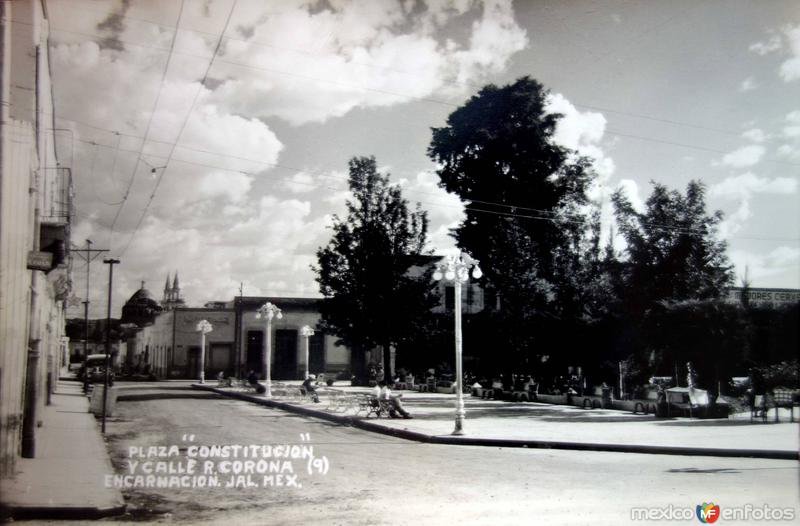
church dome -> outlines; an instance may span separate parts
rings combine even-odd
[[[150,291],[144,288],[140,288],[130,297],[126,304],[139,303],[146,303],[149,301],[153,302],[157,304],[157,302],[154,297]]]
[[[162,309],[151,293],[145,287],[144,281],[142,283],[141,288],[134,293],[127,301],[122,309],[122,323],[133,323],[140,327],[151,324],[157,315]]]

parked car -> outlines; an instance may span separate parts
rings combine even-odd
[[[90,354],[87,358],[85,366],[83,364],[78,373],[78,378],[83,381],[86,376],[90,383],[101,383],[105,382],[105,374],[106,354]],[[113,370],[109,370],[109,385],[113,385],[114,378],[114,374]]]

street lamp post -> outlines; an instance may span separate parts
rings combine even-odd
[[[271,398],[271,322],[273,318],[282,319],[282,310],[268,301],[258,309],[256,316],[259,319],[264,318],[266,321],[265,346],[264,362],[266,387],[265,396]]]
[[[305,369],[304,380],[309,377],[309,355],[310,357],[309,348],[309,337],[315,334],[314,330],[308,325],[304,325],[301,329],[300,334],[304,337],[305,341]]]
[[[456,373],[456,399],[455,428],[452,435],[464,435],[463,424],[466,414],[463,397],[462,345],[461,314],[461,285],[469,281],[470,274],[477,279],[483,275],[478,266],[478,262],[465,252],[459,252],[458,254],[448,257],[438,265],[432,277],[438,281],[443,279],[454,284],[455,293],[454,298]]]
[[[200,332],[201,336],[200,366],[200,379],[199,383],[203,384],[205,379],[205,375],[204,371],[205,367],[205,350],[206,346],[205,339],[205,335],[213,330],[213,327],[211,323],[204,319],[197,323],[196,327],[196,331]]]

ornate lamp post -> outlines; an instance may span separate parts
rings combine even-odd
[[[461,315],[461,285],[469,281],[470,274],[477,279],[483,275],[478,266],[478,262],[465,252],[459,252],[458,254],[448,257],[438,265],[432,277],[438,281],[444,279],[449,282],[453,282],[455,290],[454,306],[455,322],[456,383],[456,399],[455,428],[452,435],[464,435],[463,424],[466,414],[464,406],[463,395],[462,348]]]
[[[271,322],[273,318],[282,319],[282,310],[269,302],[259,308],[255,317],[259,319],[264,318],[266,321],[265,346],[264,363],[265,369],[266,397],[271,397]]]
[[[300,334],[304,337],[305,341],[305,373],[303,379],[305,380],[309,375],[309,355],[310,357],[309,348],[309,337],[314,335],[315,331],[308,325],[304,325],[301,329]]]
[[[211,323],[204,319],[197,323],[196,327],[196,331],[201,333],[201,338],[200,367],[200,384],[204,383],[205,377],[204,371],[205,369],[205,350],[206,346],[205,341],[205,335],[213,330],[213,327]]]

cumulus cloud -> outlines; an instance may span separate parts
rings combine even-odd
[[[797,189],[797,180],[789,177],[779,177],[775,178],[759,177],[751,172],[747,172],[740,175],[727,178],[721,182],[714,185],[710,188],[711,195],[740,197],[745,194],[759,193],[780,194],[795,193]]]
[[[740,83],[739,91],[743,92],[747,92],[756,89],[758,85],[753,77],[748,77]]]
[[[782,52],[789,56],[781,64],[778,71],[780,77],[786,82],[791,82],[800,80],[800,24],[796,25],[787,25],[782,28],[778,34],[773,33],[768,40],[755,43],[750,46],[749,50],[763,56],[775,52]]]
[[[773,35],[767,40],[754,43],[749,46],[750,51],[762,56],[776,51],[782,48],[781,37],[777,35]]]
[[[427,9],[415,10],[412,14],[404,13],[400,2],[388,1],[331,3],[330,7],[311,13],[303,5],[289,6],[276,12],[254,3],[237,15],[253,38],[228,41],[218,74],[225,80],[215,92],[213,100],[234,112],[278,117],[296,125],[312,122],[323,122],[358,108],[393,106],[444,92],[464,93],[467,84],[481,81],[487,75],[502,71],[513,54],[527,46],[526,32],[515,23],[511,1],[489,0],[475,4],[464,2],[431,2]],[[440,41],[438,33],[442,26],[467,12],[475,17],[467,42]]]
[[[785,118],[785,124],[782,130],[781,138],[786,142],[777,148],[777,152],[779,156],[793,162],[800,161],[800,111],[796,110],[789,113]]]
[[[293,193],[307,193],[315,190],[316,186],[314,178],[312,175],[306,172],[299,172],[294,174],[283,183],[285,188],[286,188]]]
[[[783,133],[785,137],[790,138],[800,138],[800,110],[796,110],[791,112],[785,117],[786,125],[783,129]]]
[[[417,4],[393,0],[331,1],[310,7],[306,0],[285,0],[278,9],[257,0],[239,0],[216,56],[217,39],[226,21],[231,2],[186,2],[175,33],[179,4],[125,0],[122,5],[97,3],[69,4],[59,2],[49,5],[54,26],[67,30],[51,33],[51,63],[59,125],[74,130],[76,205],[79,221],[75,231],[109,247],[125,260],[118,277],[122,301],[139,287],[140,280],[160,280],[178,268],[188,301],[195,306],[211,299],[229,299],[243,280],[248,293],[314,293],[313,278],[307,268],[317,246],[325,244],[332,213],[342,213],[347,196],[345,173],[335,182],[314,171],[276,178],[272,173],[286,146],[276,129],[294,126],[323,123],[357,109],[386,108],[428,98],[462,97],[475,85],[504,70],[515,53],[528,45],[528,35],[516,22],[511,0],[434,0]],[[432,246],[453,246],[446,231],[460,220],[463,209],[458,201],[438,188],[433,174],[421,173],[404,182],[410,201],[422,201],[430,212]],[[582,147],[589,148],[593,139],[585,133]]]
[[[768,287],[774,283],[783,286],[797,286],[797,278],[800,274],[800,250],[796,247],[780,246],[766,253],[741,250],[732,250],[729,257],[737,269],[739,276],[744,276],[746,268],[748,278],[753,286],[764,286],[765,281]]]
[[[741,137],[743,137],[752,141],[752,142],[759,143],[764,142],[767,138],[766,134],[760,129],[756,128],[752,128],[744,132]]]
[[[780,75],[784,81],[788,82],[800,80],[800,25],[792,27],[790,26],[783,31],[787,40],[789,51],[791,55],[788,59],[781,64],[780,69]]]
[[[199,189],[202,194],[209,197],[223,196],[235,203],[240,202],[245,199],[252,186],[253,178],[245,174],[233,172],[221,173],[223,172],[213,172],[204,176],[199,185]]]
[[[641,196],[639,187],[636,181],[629,179],[623,179],[617,184],[617,189],[621,190],[630,202],[636,212],[640,213],[644,213],[646,209],[645,201]]]
[[[591,201],[600,207],[601,236],[606,236],[610,231],[614,221],[612,204],[609,198],[609,183],[616,167],[612,158],[607,155],[602,145],[607,121],[602,113],[589,111],[583,112],[579,111],[564,95],[557,93],[548,96],[546,107],[547,113],[557,113],[562,115],[557,124],[553,137],[554,142],[576,152],[580,155],[592,158],[592,166],[597,176],[587,193]]]
[[[581,112],[561,94],[551,94],[548,98],[546,108],[547,113],[557,113],[563,116],[558,122],[552,139],[560,145],[575,151],[579,154],[593,159],[593,166],[602,182],[606,182],[615,170],[614,160],[606,155],[600,144],[603,139],[607,122],[604,114],[589,111]]]
[[[458,226],[465,218],[464,207],[459,197],[446,191],[438,186],[439,178],[433,171],[422,171],[411,179],[403,178],[398,181],[402,188],[404,197],[409,200],[413,207],[418,201],[423,209],[427,211],[429,220],[429,246],[437,253],[446,253],[454,247],[455,243],[450,234],[450,230]]]
[[[739,148],[723,156],[722,160],[715,163],[734,168],[741,168],[754,166],[756,164],[761,160],[766,151],[764,147],[756,144],[757,145],[747,145]]]
[[[770,178],[757,176],[750,171],[740,175],[729,177],[711,187],[709,191],[711,196],[724,198],[730,200],[738,201],[738,207],[727,214],[720,226],[720,233],[723,238],[727,238],[739,231],[752,215],[751,202],[755,194],[785,195],[797,193],[798,184],[796,179],[785,177]]]

